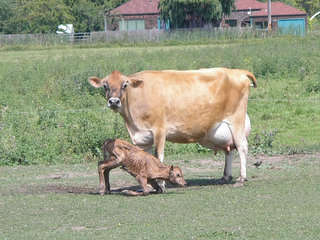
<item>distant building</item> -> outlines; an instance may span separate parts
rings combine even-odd
[[[165,24],[160,17],[160,11],[158,7],[160,0],[131,0],[107,13],[107,30],[134,30],[157,29],[169,29],[169,23]],[[256,0],[235,0],[235,8],[230,15],[223,18],[221,22],[221,26],[226,27],[252,27],[256,29],[267,29],[268,25],[268,20],[267,3],[262,3]],[[279,30],[285,32],[292,31],[296,33],[304,34],[307,27],[307,13],[299,10],[281,2],[272,2],[271,10],[272,18],[272,29]]]
[[[229,16],[225,17],[222,21],[222,26],[239,27],[249,26],[257,29],[268,29],[268,9],[267,3],[262,3],[255,0],[235,0],[235,8]],[[282,2],[271,2],[271,8],[272,28],[284,32],[292,32],[301,34],[305,33],[307,26],[307,13],[303,12]]]
[[[158,29],[165,28],[165,24],[160,20],[160,12],[158,8],[159,0],[132,0],[114,9],[110,13],[106,14],[112,17],[109,19],[107,29],[110,30],[137,30],[154,29],[154,28]]]

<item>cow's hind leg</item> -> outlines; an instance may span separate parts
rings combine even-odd
[[[234,153],[233,149],[232,151],[228,152],[225,153],[225,163],[224,174],[222,178],[221,179],[221,183],[224,184],[229,182],[233,179],[231,171],[232,171],[232,160]]]
[[[237,144],[237,149],[239,154],[240,160],[240,175],[235,185],[233,186],[237,187],[244,186],[245,181],[247,181],[246,164],[246,160],[248,152],[248,143],[246,138],[244,137],[243,137],[241,142],[238,146]]]

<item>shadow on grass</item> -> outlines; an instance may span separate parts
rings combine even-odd
[[[78,186],[71,186],[60,184],[48,184],[50,185],[34,186],[25,186],[22,188],[16,189],[12,189],[9,191],[0,193],[0,196],[6,195],[25,194],[47,194],[51,193],[66,194],[81,194],[96,195],[100,195],[98,186],[97,188]],[[187,185],[186,189],[193,187],[202,186],[219,185],[228,184],[234,184],[236,181],[231,181],[227,183],[223,183],[220,179],[204,178],[198,179],[187,179]],[[131,191],[141,191],[141,187],[139,185],[124,187],[117,188],[113,188],[110,195],[121,195],[128,196],[123,192],[128,190]],[[165,185],[168,189],[175,188],[180,188],[171,184]],[[157,194],[151,188],[150,190],[150,194]],[[167,192],[164,194],[172,194],[176,192]]]
[[[201,179],[188,179],[186,180],[188,185],[188,187],[197,186],[205,186],[216,185],[233,184],[237,182],[235,181],[224,182],[220,179],[212,179],[205,178]]]

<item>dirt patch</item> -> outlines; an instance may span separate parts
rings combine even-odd
[[[28,185],[20,186],[13,186],[0,190],[0,196],[22,194],[37,194],[37,195],[54,193],[63,194],[86,194],[95,195],[99,194],[99,185],[98,174],[95,172],[90,173],[72,172],[61,172],[59,173],[44,175],[40,175],[35,178],[38,181],[34,182],[30,181]],[[224,161],[211,159],[203,159],[199,160],[194,160],[189,163],[181,163],[181,168],[188,173],[199,173],[199,177],[195,179],[187,179],[189,187],[194,187],[208,185],[216,185],[221,184],[220,179],[212,178],[212,174],[205,174],[205,172],[219,172],[223,173]],[[316,153],[314,154],[306,154],[284,155],[267,156],[263,155],[253,156],[248,156],[247,168],[255,168],[254,162],[262,162],[260,167],[272,170],[282,170],[284,165],[293,164],[297,162],[308,161],[318,161],[320,158],[320,153]],[[116,178],[110,179],[112,194],[121,194],[125,190],[137,191],[141,188],[136,181],[131,176],[123,176],[128,174],[121,170],[118,169],[111,172],[111,175],[116,176]],[[87,186],[72,186],[63,179],[70,179],[83,178],[84,176],[89,178],[89,182],[84,183]],[[234,158],[233,168],[239,168],[239,157]],[[168,184],[168,188],[175,187]],[[61,183],[60,180],[64,180]]]

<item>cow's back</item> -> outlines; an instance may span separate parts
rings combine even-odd
[[[137,73],[129,77],[143,80],[144,84],[143,88],[132,89],[130,101],[135,103],[131,112],[136,124],[143,128],[147,128],[152,125],[165,126],[167,129],[167,140],[175,142],[196,142],[203,137],[216,125],[225,119],[226,121],[236,112],[243,97],[248,95],[250,86],[250,79],[239,71],[227,69],[214,68],[207,69],[184,71],[146,71]]]

